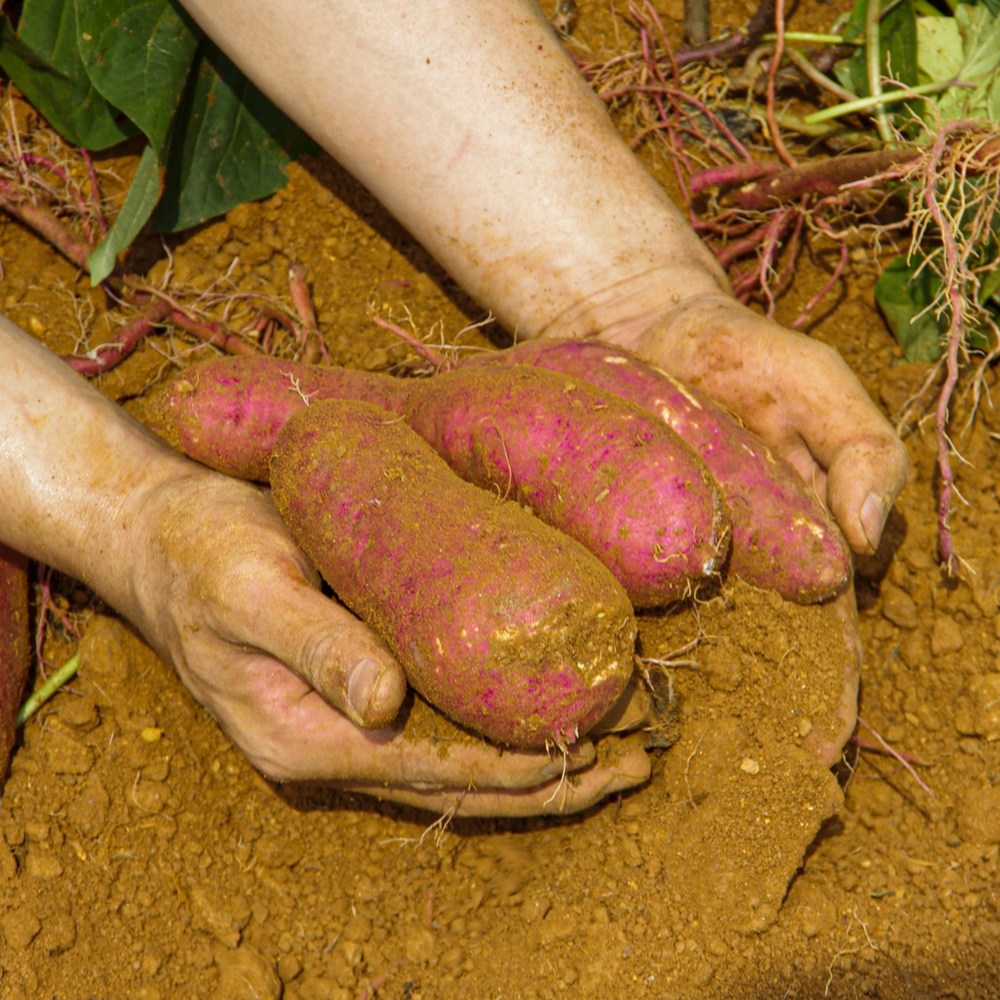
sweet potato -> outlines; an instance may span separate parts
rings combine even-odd
[[[268,462],[276,437],[288,418],[314,400],[333,398],[367,401],[387,410],[399,412],[407,399],[408,383],[379,374],[257,357],[222,357],[191,367],[153,394],[142,416],[146,423],[173,446],[198,461],[233,476],[264,482],[268,479]]]
[[[418,692],[452,719],[501,744],[532,748],[569,745],[599,720],[619,696],[632,671],[636,624],[626,594],[606,569],[580,545],[513,503],[502,503],[484,491],[461,481],[417,434],[386,411],[358,402],[329,401],[313,404],[289,420],[279,436],[270,462],[273,497],[292,533],[340,599],[386,640]]]
[[[844,590],[851,577],[851,560],[845,541],[830,515],[790,464],[772,452],[728,412],[698,390],[684,386],[668,374],[620,348],[597,341],[538,340],[486,356],[479,363],[513,365],[529,364],[583,379],[634,402],[662,418],[701,457],[720,486],[730,510],[732,525],[732,552],[728,570],[754,585],[774,590],[789,599],[805,604],[826,599]]]
[[[16,721],[31,663],[29,613],[29,587],[27,573],[27,559],[0,544],[0,786],[5,779],[16,736]]]
[[[488,372],[464,368],[428,379],[404,381],[369,373],[327,369],[263,359],[219,359],[193,369],[171,384],[154,407],[153,427],[189,455],[226,473],[264,479],[267,458],[281,424],[310,400],[329,398],[365,399],[404,417],[466,479],[530,506],[542,518],[580,541],[609,567],[638,606],[663,605],[686,594],[691,584],[718,572],[728,552],[728,517],[718,489],[702,462],[663,423],[640,408],[583,382],[528,367]]]
[[[463,367],[416,384],[404,413],[408,422],[464,479],[526,504],[544,520],[580,541],[612,571],[637,606],[658,606],[684,596],[694,584],[720,570],[728,551],[728,516],[717,487],[700,459],[654,416],[582,381],[521,366],[504,372]]]

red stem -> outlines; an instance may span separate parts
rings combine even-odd
[[[775,111],[776,80],[784,49],[784,32],[785,28],[784,7],[784,0],[776,0],[774,24],[775,28],[775,36],[774,48],[768,68],[766,96],[766,115],[773,145],[781,160],[791,167],[796,166],[796,161],[784,144],[777,121]]]
[[[697,195],[711,187],[724,187],[756,181],[763,177],[769,177],[782,171],[780,165],[772,163],[762,164],[748,159],[748,161],[726,164],[710,167],[698,172],[691,177],[690,184],[692,194]]]
[[[438,352],[409,333],[399,326],[376,315],[372,315],[371,319],[374,324],[390,332],[413,348],[419,357],[431,364],[437,369],[446,368],[447,360]]]
[[[81,148],[80,152],[84,160],[90,181],[90,193],[93,215],[103,237],[107,234],[108,228],[101,203],[100,186],[90,153],[85,149]]]
[[[113,342],[94,349],[89,356],[64,356],[64,360],[77,372],[86,376],[94,376],[107,371],[119,363],[139,346],[149,333],[169,315],[173,308],[172,304],[161,299],[154,299],[132,321],[121,328]]]
[[[308,284],[304,266],[299,263],[291,263],[288,269],[288,280],[292,302],[301,323],[301,328],[298,332],[303,343],[302,361],[306,363],[318,363],[321,358],[329,362],[330,356],[318,328],[315,311],[308,288]]]
[[[89,274],[88,257],[93,248],[89,245],[73,236],[54,214],[44,207],[26,202],[9,182],[0,180],[0,209],[18,219],[50,243],[71,262]]]
[[[790,168],[767,174],[760,180],[727,193],[726,201],[748,211],[764,211],[781,202],[797,200],[806,195],[829,196],[841,194],[845,186],[874,177],[893,166],[915,160],[922,154],[915,149],[894,149],[829,158],[803,163]],[[742,179],[737,176],[733,179],[737,184]]]
[[[247,356],[255,356],[261,354],[257,348],[229,330],[221,323],[196,320],[179,308],[171,308],[165,319],[198,338],[229,353]]]

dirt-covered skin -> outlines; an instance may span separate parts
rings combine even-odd
[[[610,709],[632,672],[635,624],[628,598],[607,570],[577,542],[548,527],[518,506],[459,480],[440,457],[406,425],[376,406],[346,401],[325,401],[311,405],[284,425],[271,458],[273,498],[292,533],[343,602],[386,640],[417,690],[447,715],[500,744],[531,748],[572,745]]]
[[[0,789],[7,774],[8,763],[15,743],[15,722],[31,664],[31,647],[29,639],[29,592],[27,574],[27,561],[19,554],[0,544]]]
[[[806,603],[831,597],[845,589],[851,577],[851,557],[838,527],[818,499],[788,462],[774,454],[758,437],[745,429],[733,416],[701,392],[680,383],[677,379],[624,350],[596,340],[540,340],[519,344],[507,350],[475,359],[482,363],[529,364],[579,377],[628,399],[662,418],[701,457],[720,486],[729,509],[732,527],[732,548],[728,570],[760,588],[775,590],[787,598]]]

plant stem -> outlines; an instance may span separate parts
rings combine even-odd
[[[822,109],[807,116],[802,120],[808,125],[813,125],[828,121],[854,112],[867,110],[880,104],[896,103],[914,97],[928,95],[946,90],[953,86],[968,86],[960,81],[952,79],[947,81],[939,81],[911,87],[901,88],[890,93],[860,98]]]
[[[860,42],[848,40],[842,35],[795,31],[788,31],[784,33],[784,41],[834,45],[860,45]],[[773,32],[769,32],[762,35],[760,41],[765,42],[776,41],[777,34]]]
[[[879,25],[880,11],[880,0],[867,0],[865,36],[867,77],[870,94],[877,102],[874,106],[876,125],[882,142],[887,145],[891,144],[894,138],[882,97],[881,57],[882,53]]]
[[[318,328],[315,311],[309,291],[305,268],[300,263],[294,262],[288,267],[288,281],[292,302],[301,324],[300,335],[303,345],[302,362],[307,363],[318,363],[321,358],[329,363],[330,357]]]
[[[81,240],[74,237],[52,212],[39,205],[29,203],[22,198],[13,186],[0,179],[0,209],[21,221],[49,242],[72,263],[85,272],[89,273],[87,258],[93,248]]]
[[[773,146],[780,159],[789,167],[794,167],[797,163],[783,141],[776,118],[776,80],[784,49],[785,8],[783,0],[775,0],[774,20],[776,32],[773,54],[768,68],[766,92],[766,116]]]
[[[747,211],[766,211],[779,203],[797,201],[804,197],[835,196],[847,185],[863,181],[895,166],[918,158],[921,152],[914,148],[886,150],[819,159],[763,177],[727,193],[725,200]]]
[[[79,653],[76,653],[44,682],[42,686],[25,701],[18,714],[16,722],[18,727],[23,726],[37,711],[44,704],[62,687],[77,674],[79,663]]]
[[[100,346],[83,356],[64,356],[64,360],[77,372],[87,377],[99,374],[115,366],[136,348],[154,328],[170,314],[173,308],[172,303],[159,299],[154,299],[143,311],[130,322],[120,329],[112,342]]]
[[[792,48],[786,48],[784,54],[808,79],[821,89],[827,90],[842,100],[852,100],[854,95],[821,72],[813,65],[805,55]]]

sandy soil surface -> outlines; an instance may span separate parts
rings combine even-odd
[[[669,661],[696,636],[697,647],[661,669],[673,696],[672,747],[657,753],[650,785],[572,820],[449,821],[318,787],[275,787],[256,774],[131,628],[70,580],[57,580],[58,598],[80,626],[79,644],[51,629],[45,654],[55,663],[80,649],[80,676],[26,726],[0,806],[0,995],[11,1000],[40,997],[409,998],[507,997],[978,998],[998,995],[1000,967],[1000,496],[1000,416],[986,405],[972,426],[955,436],[963,455],[954,533],[967,568],[950,583],[936,564],[934,449],[930,428],[908,437],[915,472],[894,513],[881,552],[858,567],[856,633],[852,607],[804,609],[733,581],[703,607],[685,606],[641,620],[642,655]],[[287,303],[288,263],[305,265],[331,358],[338,364],[389,372],[412,360],[410,349],[371,323],[370,314],[412,320],[420,334],[449,343],[479,313],[371,198],[327,159],[314,156],[292,167],[287,189],[169,243],[173,287],[261,295]],[[49,247],[0,218],[3,312],[60,353],[110,338],[102,299]],[[928,374],[924,366],[903,365],[871,301],[877,262],[860,250],[843,293],[809,332],[840,349],[888,414],[896,414]],[[163,334],[98,383],[136,413],[152,384],[213,352],[178,334]],[[832,771],[814,752],[818,735],[834,727],[855,662],[854,635],[862,647],[861,727]],[[787,322],[826,279],[821,267],[809,261],[778,309]],[[615,34],[602,4],[580,5],[583,38],[611,49]],[[142,245],[135,261],[160,279],[169,265],[158,239]],[[879,737],[918,761],[919,781],[879,747]],[[461,334],[466,347],[489,347],[488,330]]]

